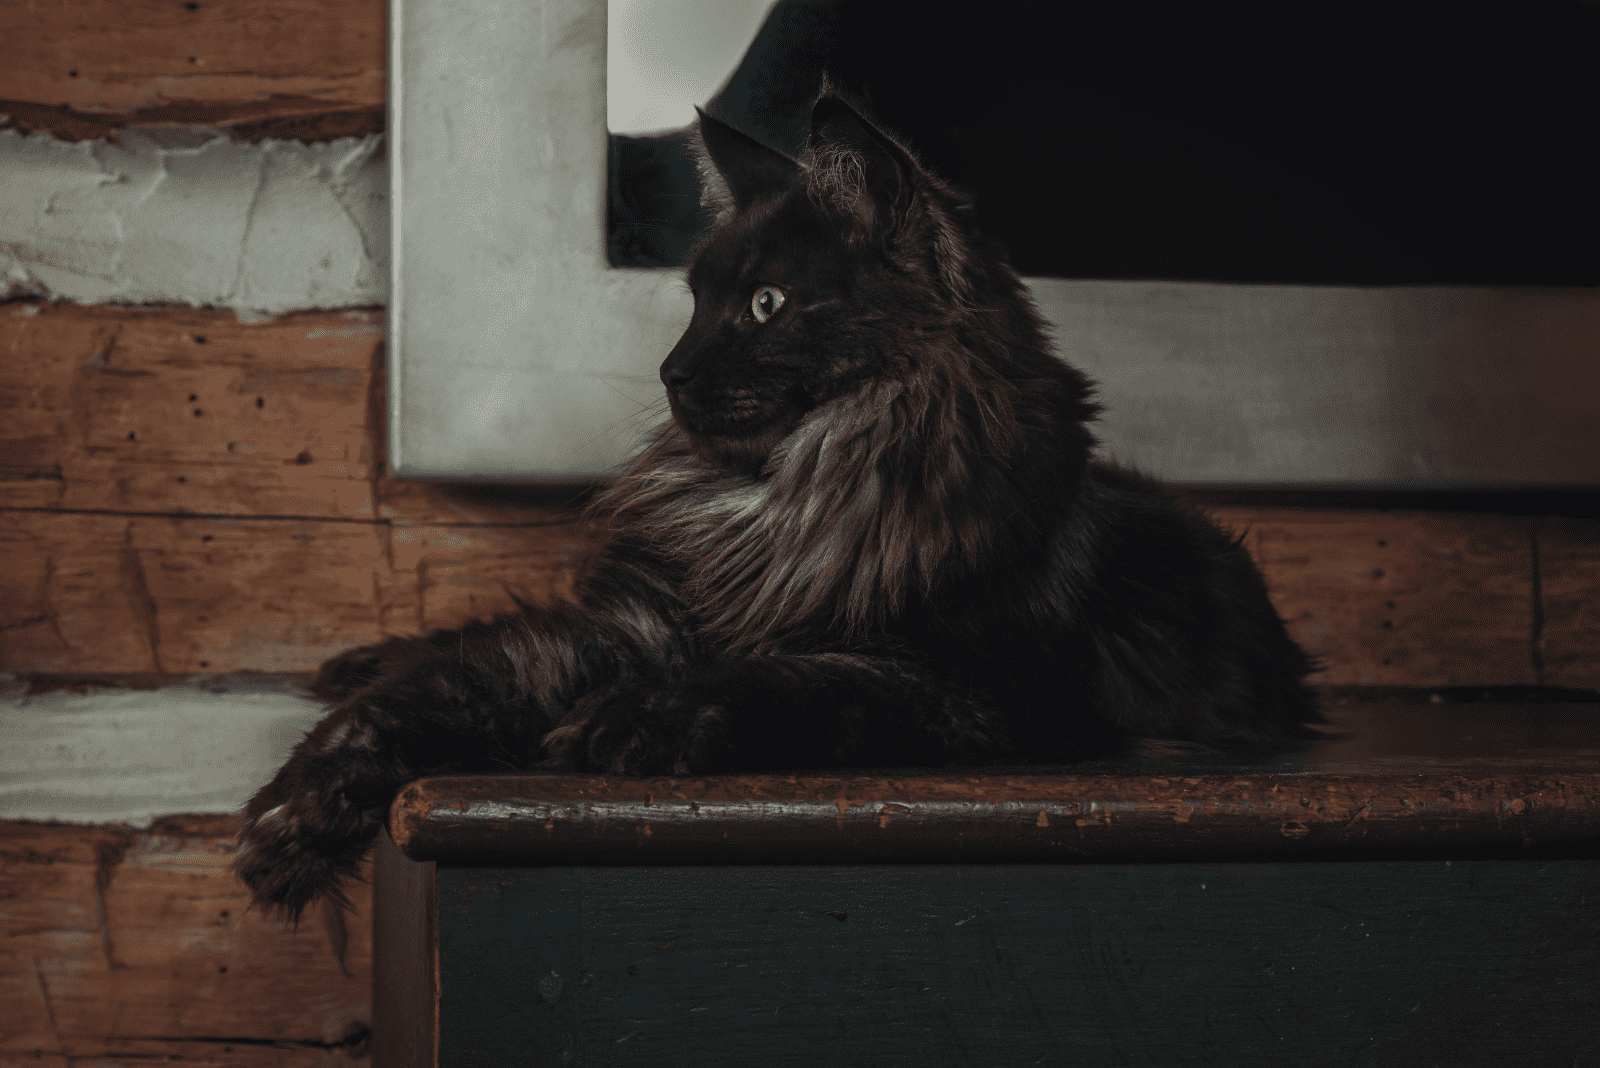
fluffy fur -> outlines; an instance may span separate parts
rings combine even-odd
[[[529,605],[489,623],[354,651],[324,666],[318,689],[336,703],[249,807],[236,869],[261,903],[292,915],[354,874],[393,794],[410,778],[442,771],[545,768],[625,774],[678,774],[847,765],[939,764],[953,760],[1052,762],[1107,755],[1137,736],[1210,744],[1256,744],[1298,737],[1318,717],[1303,679],[1310,666],[1272,609],[1260,576],[1239,544],[1144,477],[1092,460],[1090,383],[1053,355],[1030,297],[999,248],[971,228],[962,199],[844,101],[825,90],[805,153],[795,161],[703,116],[705,197],[719,219],[688,272],[697,305],[688,330],[661,367],[674,417],[598,502],[614,536],[580,581],[578,604]],[[751,300],[774,287],[783,300],[763,321]]]

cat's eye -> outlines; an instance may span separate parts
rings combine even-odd
[[[753,317],[760,323],[764,323],[781,308],[785,301],[785,294],[780,288],[770,285],[763,285],[756,290],[752,297],[750,306]]]

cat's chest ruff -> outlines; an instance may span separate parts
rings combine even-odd
[[[742,480],[729,484],[714,482],[701,485],[661,503],[646,520],[649,536],[660,548],[669,552],[692,570],[720,545],[748,530],[769,507],[768,490],[762,484]]]

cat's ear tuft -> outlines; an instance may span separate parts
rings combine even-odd
[[[781,192],[797,183],[800,175],[800,165],[790,157],[766,146],[731,126],[695,108],[699,115],[700,173],[702,188],[702,203],[720,214],[745,207],[760,196]]]
[[[903,222],[914,197],[918,166],[908,152],[876,128],[842,99],[825,91],[813,108],[810,136],[804,156],[807,188],[815,198],[831,204],[856,220],[863,231],[891,232]]]
[[[801,159],[807,189],[812,198],[832,206],[853,220],[856,239],[883,239],[899,258],[931,264],[951,299],[959,304],[969,299],[971,286],[966,274],[969,258],[966,237],[952,214],[961,207],[962,199],[921,166],[911,151],[865,118],[826,82],[813,110],[811,135]]]

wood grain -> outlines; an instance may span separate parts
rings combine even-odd
[[[371,311],[297,314],[247,326],[228,313],[16,303],[0,311],[0,350],[8,353],[7,368],[0,377],[0,411],[6,415],[0,443],[0,504],[75,510],[367,518],[375,516],[375,443],[367,419],[367,397],[382,350],[382,315]]]
[[[1216,512],[1223,524],[1241,535],[1264,573],[1277,606],[1295,638],[1324,664],[1315,681],[1324,684],[1403,686],[1449,686],[1482,684],[1490,677],[1505,685],[1536,685],[1530,640],[1533,621],[1532,544],[1535,520],[1508,516],[1446,513],[1229,508]]]
[[[462,487],[400,482],[384,476],[383,314],[376,310],[305,312],[245,324],[230,312],[167,308],[121,308],[28,302],[1,304],[0,308],[0,507],[177,514],[375,519],[446,525],[557,525],[574,520],[582,502],[570,492],[556,494],[512,487]]]
[[[0,822],[0,916],[6,927],[0,947],[0,984],[7,1009],[0,1013],[0,1064],[137,1063],[157,1059],[204,1065],[299,1066],[339,1063],[361,1048],[369,1015],[370,893],[364,883],[353,888],[355,912],[338,935],[314,918],[295,931],[247,911],[248,896],[227,869],[238,824],[230,817],[171,817],[142,832],[120,827],[76,827]],[[333,948],[339,937],[345,940],[343,966]]]
[[[225,122],[383,107],[386,91],[386,5],[380,0],[327,4],[309,0],[132,0],[36,0],[7,6],[0,55],[0,100],[68,108],[80,113],[115,113],[119,122]]]
[[[1574,687],[1600,687],[1600,521],[1558,518],[1540,520],[1537,529],[1542,612],[1538,627],[1539,655],[1545,684]]]
[[[176,673],[244,669],[304,671],[349,645],[379,640],[385,607],[407,591],[379,581],[385,564],[384,530],[369,524],[109,516],[66,513],[13,513],[0,517],[0,538],[18,567],[0,578],[7,617],[3,665],[10,671],[74,671],[89,663],[108,665],[107,670]]]
[[[513,607],[512,593],[545,599],[567,593],[588,540],[581,526],[456,528],[296,520],[125,516],[46,512],[0,512],[0,548],[9,563],[0,576],[0,669],[17,673],[98,671],[137,672],[309,671],[338,651],[393,635],[451,626]]]
[[[450,626],[512,607],[511,593],[538,599],[565,595],[590,540],[573,500],[548,495],[399,483],[382,475],[382,335],[379,314],[364,311],[298,314],[246,325],[229,313],[14,303],[0,310],[0,415],[0,539],[11,565],[0,573],[0,667],[16,672],[309,670],[337,651],[392,635]]]

